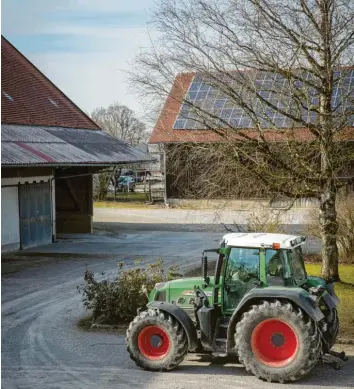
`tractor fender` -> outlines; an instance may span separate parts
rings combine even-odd
[[[333,293],[333,295],[332,295],[328,293],[324,293],[321,297],[323,300],[328,309],[332,310],[332,309],[336,308],[339,303],[339,300],[337,296]]]
[[[242,298],[231,317],[228,328],[227,335],[227,349],[232,349],[234,340],[233,337],[237,322],[240,320],[242,313],[246,311],[251,305],[256,304],[261,301],[278,299],[284,301],[286,300],[291,302],[302,309],[313,321],[318,322],[324,318],[324,315],[318,306],[314,304],[314,300],[301,288],[276,288],[269,287],[265,288],[255,288],[251,290]]]
[[[146,306],[150,309],[157,309],[168,313],[176,319],[181,324],[185,331],[188,339],[188,346],[189,351],[194,351],[199,345],[196,327],[188,314],[181,308],[174,304],[163,302],[156,301],[151,303]]]

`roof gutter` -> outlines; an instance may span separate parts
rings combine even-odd
[[[79,163],[52,163],[24,164],[13,164],[9,165],[5,164],[1,165],[2,168],[8,168],[31,167],[105,167],[118,165],[122,165],[142,163],[152,162],[156,161],[156,159],[153,159],[149,160],[144,160],[128,161],[122,162],[100,163],[83,163],[85,164]]]

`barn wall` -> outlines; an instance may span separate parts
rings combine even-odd
[[[268,203],[270,208],[280,208],[289,206],[289,200],[270,200],[278,197],[276,193],[271,193],[259,180],[251,178],[245,169],[231,171],[232,167],[228,166],[228,172],[223,179],[221,174],[217,177],[212,177],[208,176],[209,180],[205,180],[205,196],[200,185],[202,181],[197,178],[201,176],[205,179],[204,169],[214,169],[214,163],[217,164],[217,161],[208,161],[208,163],[200,164],[186,163],[187,158],[184,157],[182,152],[171,151],[177,146],[165,144],[166,156],[166,170],[165,183],[167,202],[172,205],[189,205],[198,204],[202,207],[208,207],[211,202],[216,203],[226,201],[235,204],[236,209],[242,209],[243,206],[238,206],[245,203],[257,205],[265,201]],[[339,178],[345,181],[342,193],[354,195],[354,161],[345,171],[339,173]],[[301,198],[296,201],[295,206],[299,208],[310,208],[318,206],[318,200],[314,198]],[[193,153],[193,145],[189,145],[187,149],[187,153]],[[195,183],[199,182],[199,188]],[[210,188],[215,188],[212,192]]]

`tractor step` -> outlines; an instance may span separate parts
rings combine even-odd
[[[212,357],[219,358],[224,358],[228,356],[228,355],[225,351],[224,353],[222,352],[213,352],[212,355]]]
[[[226,348],[227,340],[224,338],[216,338],[213,345],[213,353],[222,354],[226,353]]]
[[[219,318],[217,322],[215,331],[213,344],[212,349],[213,349],[213,353],[218,354],[226,354],[227,336],[227,331],[229,322],[229,318],[221,318],[223,317]]]

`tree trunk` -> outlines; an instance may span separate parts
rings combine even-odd
[[[338,257],[337,234],[338,226],[335,206],[337,190],[333,179],[329,179],[325,184],[320,199],[320,215],[319,217],[323,247],[322,254],[322,265],[321,276],[327,280],[332,278],[339,282],[338,261]]]

